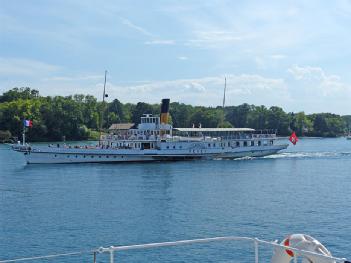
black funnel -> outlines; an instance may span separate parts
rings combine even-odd
[[[168,113],[169,111],[169,109],[170,99],[162,99],[161,109],[161,113]]]

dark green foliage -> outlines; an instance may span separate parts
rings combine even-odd
[[[6,130],[7,131],[0,130],[0,142],[8,142],[10,141],[12,136],[10,131]]]
[[[14,88],[4,93],[0,96],[0,103],[2,102],[6,102],[15,100],[20,99],[31,99],[38,98],[39,96],[39,91],[33,89],[33,90],[28,87],[22,88],[24,87],[20,88]]]
[[[68,140],[80,140],[97,137],[100,124],[101,112],[103,110],[103,129],[107,129],[112,123],[127,122],[139,123],[141,115],[146,113],[159,114],[161,105],[140,102],[135,105],[129,103],[123,104],[116,99],[109,103],[98,102],[94,96],[78,94],[73,96],[42,97],[37,90],[32,90],[28,88],[15,88],[4,93],[0,97],[0,140],[7,140],[12,136],[21,137],[23,119],[33,119],[33,127],[26,130],[30,141],[60,140],[64,137]],[[272,107],[258,106],[246,104],[226,107],[223,112],[222,107],[203,107],[187,105],[173,101],[170,105],[170,121],[174,127],[190,127],[194,126],[211,127],[247,127],[257,129],[276,129],[279,135],[287,136],[294,130],[298,136],[324,136],[332,137],[341,135],[351,129],[351,116],[341,116],[328,113],[324,113],[307,115],[303,112],[295,113],[287,113],[278,107]]]
[[[348,126],[346,122],[343,118],[338,115],[333,114],[329,113],[323,113],[319,114],[312,114],[311,117],[313,124],[313,130],[311,134],[313,136],[332,137],[336,137],[336,136],[346,132],[348,128]]]

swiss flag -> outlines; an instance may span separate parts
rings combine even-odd
[[[292,144],[296,145],[297,141],[298,143],[298,138],[295,133],[296,132],[293,132],[290,137],[289,139]]]

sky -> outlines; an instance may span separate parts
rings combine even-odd
[[[319,1],[275,1],[175,0],[129,1],[113,0],[98,1],[88,0],[0,0],[0,93],[15,87],[30,87],[39,90],[42,95],[92,94],[101,100],[105,69],[108,71],[106,88],[110,101],[116,98],[123,102],[138,102],[159,103],[163,98],[194,105],[217,106],[222,104],[223,96],[224,78],[227,78],[226,105],[250,104],[281,107],[286,111],[313,113],[318,112],[331,112],[339,114],[351,114],[351,0]]]

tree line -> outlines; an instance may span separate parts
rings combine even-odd
[[[141,102],[135,104],[127,103],[123,104],[117,99],[107,103],[99,102],[94,96],[78,94],[71,96],[41,96],[37,90],[26,87],[24,88],[14,88],[3,93],[0,97],[0,141],[6,141],[14,137],[20,138],[23,128],[23,119],[29,119],[33,121],[33,127],[26,130],[30,141],[48,141],[97,139],[99,135],[99,128],[101,124],[105,132],[112,123],[121,123],[130,122],[138,124],[143,113],[160,114],[160,105]],[[345,134],[351,127],[351,116],[342,116],[330,113],[320,113],[312,114],[285,112],[282,108],[274,106],[268,108],[264,106],[259,106],[244,104],[236,106],[218,107],[212,107],[194,106],[176,102],[171,102],[170,107],[170,122],[175,127],[190,127],[194,126],[209,127],[245,127],[257,129],[271,129],[276,130],[278,135],[283,136],[290,135],[293,130],[300,136],[310,136],[333,137]]]

